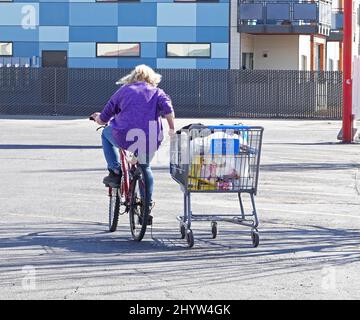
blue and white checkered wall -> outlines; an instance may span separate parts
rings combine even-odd
[[[37,1],[15,0],[11,2],[4,2],[0,2],[0,42],[13,42],[13,57],[41,57],[42,50],[68,50],[68,67],[132,67],[141,63],[160,68],[220,68],[225,69],[229,67],[229,0],[219,0],[219,2],[199,3],[181,3],[170,0],[144,0],[137,2],[95,2],[95,0],[41,0]],[[96,42],[141,42],[141,57],[133,58],[107,58],[96,57]],[[190,42],[211,43],[211,58],[166,58],[166,42],[173,42],[186,43]]]

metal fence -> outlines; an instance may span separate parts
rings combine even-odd
[[[205,118],[210,117],[249,118],[255,117],[271,118],[340,119],[342,114],[342,72],[322,72],[261,70],[224,70],[168,69],[157,69],[164,76],[160,86],[172,97],[177,117]],[[131,70],[125,69],[77,69],[55,68],[14,68],[2,67],[0,71],[0,114],[13,115],[59,115],[86,116],[95,111],[100,111],[117,88],[115,82]]]

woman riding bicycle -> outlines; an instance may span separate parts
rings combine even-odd
[[[121,171],[118,148],[121,148],[133,152],[136,156],[139,164],[143,169],[148,188],[147,192],[148,206],[152,209],[153,177],[150,164],[163,139],[163,130],[161,116],[165,117],[169,126],[169,135],[174,134],[174,113],[172,103],[170,97],[162,90],[157,87],[161,80],[161,75],[157,74],[149,67],[145,65],[139,65],[128,75],[119,80],[116,84],[123,84],[114,94],[108,102],[101,113],[97,112],[91,116],[99,125],[106,125],[109,121],[109,126],[105,127],[102,133],[102,145],[109,173],[103,180],[104,185],[119,185],[121,180]]]

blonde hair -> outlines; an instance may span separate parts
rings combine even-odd
[[[151,68],[150,67],[143,64],[135,67],[135,69],[129,74],[117,81],[116,84],[130,84],[136,82],[146,82],[154,86],[156,86],[160,83],[161,79],[161,75],[157,73]]]

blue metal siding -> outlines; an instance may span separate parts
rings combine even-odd
[[[227,59],[228,55],[229,47],[228,43],[212,43],[211,50],[211,58],[218,58]]]
[[[160,58],[165,58],[166,56],[166,43],[164,42],[158,42],[157,45],[157,57]]]
[[[157,29],[155,26],[151,27],[131,26],[122,26],[118,27],[118,41],[121,42],[156,42],[157,40]]]
[[[157,3],[120,3],[118,6],[118,22],[120,26],[157,26]]]
[[[69,27],[67,26],[40,26],[39,29],[39,41],[41,41],[46,42],[44,41],[53,42],[68,42],[69,40]]]
[[[197,5],[192,3],[159,3],[157,7],[158,26],[196,26],[196,13]]]
[[[100,26],[96,27],[92,26],[90,27],[70,27],[70,31],[69,40],[71,42],[117,42],[118,34],[117,27],[108,27]]]
[[[69,45],[69,51],[68,56],[71,57],[78,57],[76,58],[83,57],[96,57],[96,44],[93,42],[85,42],[81,43],[77,42],[70,42]]]
[[[73,26],[117,26],[118,24],[117,10],[118,8],[117,4],[113,3],[89,3],[85,4],[81,3],[70,3],[70,25]]]
[[[117,60],[116,58],[96,58],[98,59],[92,58],[68,58],[68,67],[73,68],[116,68],[118,67]]]
[[[132,68],[140,64],[145,64],[153,68],[157,67],[156,66],[156,58],[118,58],[118,65],[116,65],[120,68]]]
[[[229,28],[225,27],[197,27],[196,30],[197,34],[196,38],[197,42],[208,42],[227,43],[229,40]]]
[[[228,69],[228,59],[209,59],[207,60],[203,59],[199,59],[198,58],[196,67],[199,69],[213,69],[211,68],[218,69]]]
[[[39,30],[38,28],[25,30],[20,26],[0,26],[0,37],[1,41],[14,41],[12,42],[20,41],[31,42],[38,41],[39,39]]]
[[[13,48],[13,56],[18,57],[27,57],[38,56],[39,52],[39,43],[37,42],[23,42],[17,41],[19,42],[15,42]]]
[[[157,59],[157,66],[160,68],[196,68],[197,59],[187,58],[179,58],[175,59],[171,58],[160,58],[162,59]]]
[[[229,56],[229,0],[221,0],[217,3],[176,3],[172,0],[142,0],[138,2],[128,3],[121,2],[101,3],[90,0],[15,0],[11,3],[0,3],[0,41],[13,41],[14,57],[22,57],[26,58],[34,56],[41,57],[42,50],[68,50],[68,67],[104,68],[132,67],[138,64],[145,63],[153,67],[166,68],[228,68]],[[166,58],[166,42],[206,42],[211,44],[211,58]],[[104,58],[96,57],[96,42],[139,42],[141,46],[141,56],[137,58]],[[35,10],[35,19],[32,26],[21,27],[24,21],[24,5],[28,10]],[[26,18],[27,24],[30,19]]]
[[[200,3],[197,5],[196,16],[196,26],[221,26],[226,27],[229,23],[229,5],[224,3],[220,4],[216,4],[216,6],[212,3]]]
[[[159,42],[196,42],[196,27],[176,27],[172,26],[172,27],[167,26],[165,27],[159,27],[157,28],[158,32],[158,36],[157,38]]]
[[[146,43],[146,42],[141,44],[141,57],[146,58],[156,58],[157,56],[157,43]]]
[[[69,4],[67,3],[40,3],[40,25],[47,26],[65,26],[69,25]]]
[[[31,25],[37,26],[39,23],[39,3],[25,3],[27,4],[19,3],[0,3],[0,25],[7,26],[21,26],[25,23],[29,23],[27,16],[30,13],[35,13],[34,20]]]

